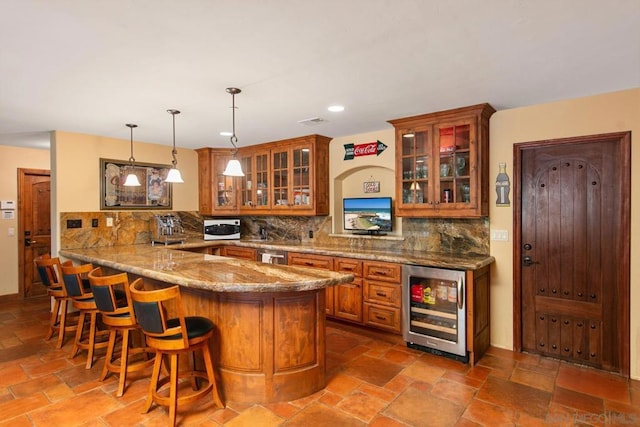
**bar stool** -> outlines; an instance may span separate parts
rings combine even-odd
[[[111,373],[119,374],[117,397],[124,395],[127,374],[145,369],[153,364],[153,359],[146,356],[155,351],[146,346],[134,347],[131,332],[141,331],[137,323],[132,303],[127,273],[120,273],[103,277],[101,268],[97,267],[87,274],[97,308],[101,315],[103,324],[109,329],[109,337],[104,366],[100,378],[101,382]],[[121,335],[121,350],[119,356],[115,355],[116,339]],[[143,360],[134,360],[136,355],[144,355]],[[145,340],[143,334],[141,340]]]
[[[173,286],[165,289],[144,291],[142,282],[136,281],[131,286],[131,293],[136,314],[139,323],[147,338],[147,344],[157,351],[145,411],[148,412],[153,402],[169,407],[169,424],[175,427],[177,407],[179,403],[190,403],[202,397],[211,391],[214,402],[219,408],[224,408],[217,388],[209,346],[209,341],[214,331],[214,324],[209,318],[195,316],[185,317],[182,309],[179,286]],[[178,373],[179,355],[193,353],[193,370]],[[190,378],[194,392],[178,397],[179,379]],[[195,353],[198,349],[202,351],[206,373],[195,369]],[[169,376],[159,379],[164,355],[169,357]],[[197,382],[199,378],[207,380],[207,386],[197,391]],[[169,383],[168,397],[164,388]],[[169,318],[169,313],[176,315]]]
[[[61,280],[62,275],[61,270],[62,265],[71,265],[72,261],[68,260],[61,264],[59,258],[45,254],[35,259],[36,269],[43,285],[47,287],[47,294],[54,299],[54,305],[51,314],[49,328],[45,340],[49,340],[57,331],[58,337],[56,347],[62,349],[66,333],[71,332],[75,332],[77,328],[77,323],[72,323],[68,310],[71,299],[67,294]]]
[[[107,347],[108,341],[96,342],[96,338],[108,335],[108,331],[98,329],[98,311],[93,294],[90,287],[87,275],[95,268],[90,263],[77,266],[69,265],[62,265],[61,268],[64,287],[66,292],[72,299],[73,306],[78,310],[79,314],[78,325],[74,343],[71,354],[72,358],[76,356],[79,350],[87,350],[87,356],[86,369],[90,369],[93,365],[95,349]],[[83,337],[87,321],[88,319],[88,337]]]

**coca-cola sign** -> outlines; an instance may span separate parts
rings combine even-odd
[[[350,160],[356,157],[362,156],[373,155],[380,155],[387,147],[385,144],[378,140],[376,141],[360,144],[344,144],[345,152],[344,160]]]

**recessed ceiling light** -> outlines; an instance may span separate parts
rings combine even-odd
[[[231,132],[225,131],[221,131],[220,134],[222,136],[231,136],[234,134]]]
[[[344,111],[344,106],[338,105],[335,105],[328,107],[328,111],[333,112],[340,112]]]

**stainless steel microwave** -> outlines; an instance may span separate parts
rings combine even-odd
[[[230,219],[204,219],[204,240],[221,240],[240,239],[240,219],[236,218]]]

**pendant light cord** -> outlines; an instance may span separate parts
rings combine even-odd
[[[235,109],[236,111],[235,102],[235,95],[241,92],[241,89],[230,87],[225,90],[232,95],[232,135],[229,140],[234,148],[233,156],[235,157],[237,153],[238,149],[236,144],[238,140],[235,129]]]
[[[130,156],[129,161],[131,166],[134,166],[135,159],[133,155],[133,129],[138,126],[135,124],[126,124],[126,126],[130,128]]]
[[[172,159],[173,157],[172,164],[174,169],[176,169],[177,161],[177,152],[175,142],[175,115],[177,114],[181,114],[179,110],[170,109],[166,111],[172,115],[173,123],[173,140]]]

